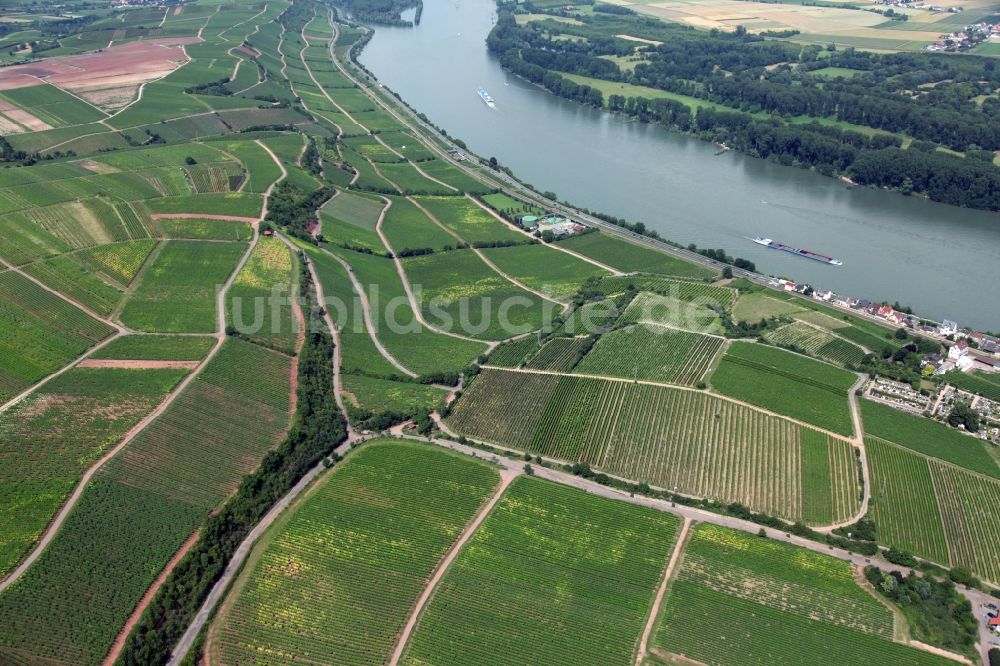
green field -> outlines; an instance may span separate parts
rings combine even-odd
[[[682,563],[668,589],[652,643],[666,654],[682,655],[687,660],[722,666],[828,664],[832,654],[843,663],[887,663],[913,666],[954,664],[948,659],[893,642],[893,619],[891,611],[854,581],[849,563],[797,547],[708,524],[697,525],[684,551]],[[725,630],[709,630],[724,618]]]
[[[764,336],[768,341],[778,346],[785,347],[843,366],[858,366],[866,355],[861,347],[837,337],[823,329],[802,322],[796,321],[769,332]]]
[[[535,479],[523,478],[515,481],[446,573],[412,635],[401,663],[410,665],[487,663],[512,665],[569,663],[602,665],[630,663],[679,526],[679,520],[670,514],[590,495],[583,491]]]
[[[81,474],[163,399],[185,374],[185,370],[144,370],[76,368],[60,376],[0,416],[0,458],[5,462],[0,468],[0,505],[5,509],[0,517],[0,574],[10,569],[31,546],[77,483]]]
[[[343,389],[349,402],[356,406],[376,413],[391,412],[409,414],[420,408],[434,410],[445,397],[447,392],[437,387],[415,383],[382,379],[359,375],[344,375],[342,379]]]
[[[208,333],[216,329],[216,288],[226,282],[247,246],[241,242],[221,243],[179,240],[165,242],[161,250],[139,277],[135,290],[128,299],[121,313],[121,321],[130,327],[149,332],[176,333]]]
[[[620,381],[486,369],[467,387],[446,421],[454,431],[479,439],[564,460],[588,462],[593,468],[687,494],[730,502],[739,501],[758,510],[788,518],[833,522],[847,519],[857,511],[857,474],[852,447],[844,440],[823,436],[819,443],[800,426],[702,392]],[[816,455],[816,448],[826,444],[828,456]],[[802,440],[810,438],[808,456],[803,452]],[[819,473],[814,467],[820,459]]]
[[[726,332],[718,313],[698,299],[690,300],[680,300],[671,296],[665,296],[655,293],[641,292],[629,303],[616,323],[616,327],[637,324],[648,324],[679,329],[701,334],[720,336]]]
[[[637,271],[691,278],[703,279],[715,276],[715,272],[696,264],[675,258],[662,252],[614,237],[601,232],[596,232],[568,238],[558,242],[565,247],[622,271]]]
[[[869,400],[860,400],[865,433],[890,441],[928,456],[935,457],[978,473],[1000,479],[1000,466],[981,441],[929,419],[915,416]]]
[[[119,337],[92,354],[89,358],[98,359],[189,361],[201,360],[215,344],[215,339],[210,336],[133,335],[127,335]]]
[[[0,399],[5,401],[38,380],[67,364],[84,351],[112,333],[113,329],[88,315],[73,305],[38,286],[28,279],[12,271],[0,272],[0,318],[3,334],[0,338]]]
[[[570,338],[558,337],[550,340],[532,356],[526,367],[533,369],[566,372],[570,371],[576,364],[585,351],[587,343],[587,338]],[[529,340],[535,341],[529,335]]]
[[[757,344],[737,342],[731,344],[711,378],[711,386],[720,393],[742,400],[780,414],[801,420],[843,435],[850,435],[853,430],[847,396],[847,392],[857,379],[853,374],[782,350]]]
[[[546,311],[552,312],[558,308],[555,304],[544,302],[537,296],[521,289],[494,271],[470,250],[463,250],[404,259],[404,267],[408,278],[415,291],[419,291],[419,301],[425,317],[430,323],[446,330],[486,340],[502,339],[540,328],[544,320]]]
[[[524,241],[526,237],[499,220],[472,200],[456,196],[445,196],[443,197],[414,197],[414,200],[439,222],[462,238],[466,242],[474,244],[498,241]]]
[[[294,296],[295,265],[290,250],[280,239],[273,237],[261,237],[243,268],[236,277],[227,295],[226,311],[228,325],[232,325],[239,333],[249,339],[288,353],[295,352],[298,325],[290,299]]]
[[[236,584],[234,596],[212,626],[213,660],[240,664],[264,652],[283,653],[291,661],[305,660],[346,665],[385,663],[395,646],[395,640],[435,566],[499,481],[496,473],[480,463],[430,447],[395,442],[369,443],[328,474],[267,534]]]
[[[636,378],[659,382],[693,385],[703,379],[726,342],[721,338],[667,328],[651,324],[641,324],[619,329],[604,335],[576,367],[575,371],[582,374],[603,375],[626,378]]]
[[[570,296],[577,292],[581,284],[589,278],[608,274],[604,270],[566,253],[555,251],[545,245],[534,244],[500,248],[484,249],[482,253],[502,271],[532,288],[556,298],[562,298]]]

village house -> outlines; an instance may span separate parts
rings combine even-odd
[[[957,324],[954,322],[946,319],[942,321],[937,330],[938,334],[944,336],[953,335],[957,332],[958,328]]]
[[[969,346],[967,341],[963,339],[951,346],[948,351],[948,355],[949,359],[956,360],[965,356],[968,352],[968,348]]]

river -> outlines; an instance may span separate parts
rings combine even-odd
[[[754,261],[761,272],[785,276],[856,297],[900,302],[933,319],[949,318],[967,326],[1000,331],[1000,294],[995,273],[1000,266],[1000,214],[956,208],[898,194],[849,187],[831,178],[730,152],[719,155],[713,144],[560,99],[505,72],[487,51],[484,40],[496,19],[494,0],[425,0],[421,22],[415,29],[379,27],[359,59],[382,81],[449,134],[466,142],[471,150],[509,166],[523,180],[581,206],[641,222],[676,242],[720,249]],[[833,267],[758,246],[747,238],[760,235],[842,259],[843,267]],[[482,85],[496,98],[496,110],[486,106],[475,92]]]

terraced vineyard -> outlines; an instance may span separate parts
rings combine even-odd
[[[169,361],[194,361],[202,359],[214,345],[216,341],[212,336],[131,335],[119,337],[92,354],[91,359],[109,359]]]
[[[857,379],[853,374],[782,350],[757,344],[737,342],[731,344],[711,378],[711,386],[721,393],[756,405],[780,414],[790,416],[843,435],[850,435],[853,431],[847,396],[847,392]]]
[[[775,345],[789,347],[819,358],[844,366],[854,366],[859,364],[864,357],[865,353],[861,347],[840,338],[824,330],[802,322],[793,322],[770,332],[765,335],[766,339]]]
[[[518,665],[567,663],[603,665],[629,663],[678,529],[678,519],[670,514],[593,496],[582,491],[536,479],[522,478],[515,481],[446,573],[429,605],[425,608],[401,662],[408,665],[485,663]]]
[[[616,330],[601,337],[594,347],[573,370],[578,373],[640,379],[685,385],[693,385],[703,379],[723,347],[725,340],[721,338],[667,328],[650,324],[640,324]]]
[[[433,569],[498,483],[498,475],[481,463],[431,448],[397,442],[368,443],[320,481],[259,547],[259,559],[241,575],[231,600],[212,626],[213,664],[242,664],[264,652],[285,654],[290,659],[347,665],[386,663],[396,638]]]
[[[848,520],[858,509],[858,480],[850,443],[833,437],[817,440],[810,434],[809,455],[803,454],[804,427],[701,392],[628,382],[486,369],[469,386],[448,417],[448,426],[467,436],[565,460],[588,462],[596,469],[692,495],[739,502],[774,515],[823,524]],[[827,455],[816,455],[815,449],[826,444]]]
[[[666,596],[652,644],[667,654],[681,655],[683,659],[725,666],[827,664],[832,653],[846,663],[887,663],[915,666],[951,664],[948,659],[893,642],[892,612],[854,582],[850,564],[824,555],[709,524],[697,525],[686,547],[681,567]],[[705,631],[720,617],[725,618],[726,631]]]

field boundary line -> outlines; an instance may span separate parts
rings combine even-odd
[[[655,596],[646,624],[644,628],[636,655],[635,666],[641,666],[648,652],[648,642],[652,633],[666,589],[672,577],[675,567],[686,544],[688,533],[693,520],[688,516],[684,516],[682,525]]]
[[[503,341],[490,341],[473,338],[456,333],[444,330],[430,324],[424,317],[422,311],[417,302],[403,264],[382,229],[382,223],[385,216],[380,216],[375,228],[377,233],[386,249],[390,254],[395,265],[415,318],[421,325],[436,333],[459,339],[476,342],[486,345],[488,349],[483,353],[487,354]],[[384,196],[383,200],[390,201]]]
[[[503,271],[479,249],[475,247],[455,231],[447,227],[434,215],[412,197],[407,195],[408,200],[423,212],[427,218],[458,241],[467,245],[469,249],[497,274],[519,288],[540,298],[562,307],[564,312],[568,309],[569,305],[568,301],[562,301],[529,286]]]
[[[120,655],[132,630],[141,618],[142,614],[148,606],[161,586],[167,579],[177,565],[198,540],[201,533],[200,528],[192,533],[175,553],[139,602],[120,631],[108,654],[102,662],[102,666],[113,666]]]
[[[404,650],[424,608],[453,562],[467,543],[476,533],[483,522],[490,514],[508,487],[516,478],[522,474],[520,470],[504,467],[500,472],[500,481],[492,497],[480,510],[474,518],[464,529],[443,560],[439,563],[416,603],[398,639],[397,644],[387,666],[398,666]]]
[[[411,378],[415,378],[419,375],[405,366],[389,352],[378,338],[371,316],[370,303],[362,285],[354,273],[353,269],[347,261],[328,250],[323,250],[326,254],[336,260],[345,270],[355,292],[358,296],[367,333],[382,356],[396,368]]]

